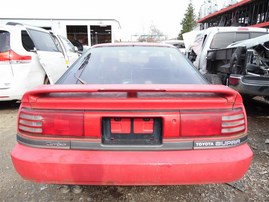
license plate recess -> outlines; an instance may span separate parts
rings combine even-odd
[[[108,117],[102,119],[102,144],[107,145],[158,145],[162,144],[162,118],[142,117],[131,118],[121,117]]]

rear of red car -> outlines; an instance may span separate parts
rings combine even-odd
[[[18,173],[25,179],[43,183],[66,184],[111,185],[164,185],[187,184],[222,183],[238,180],[245,174],[249,167],[252,159],[252,152],[247,143],[247,119],[241,96],[235,91],[224,86],[204,85],[160,85],[156,84],[112,85],[97,85],[65,85],[43,86],[24,94],[18,116],[18,143],[11,154],[13,163]]]

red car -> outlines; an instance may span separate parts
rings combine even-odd
[[[240,94],[226,86],[209,84],[203,77],[180,52],[177,48],[170,45],[136,43],[138,44],[103,44],[94,46],[79,58],[59,80],[56,85],[44,85],[27,92],[23,97],[18,116],[18,131],[17,138],[18,142],[11,154],[13,163],[18,173],[25,179],[42,183],[90,185],[161,185],[223,183],[238,180],[245,174],[251,163],[253,154],[247,143],[247,123],[246,114]]]

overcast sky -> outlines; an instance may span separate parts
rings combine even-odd
[[[180,23],[183,18],[190,0],[187,0],[142,0],[84,0],[64,0],[66,1],[56,0],[9,0],[1,2],[0,13],[0,17],[4,17],[8,18],[13,17],[23,18],[28,17],[33,18],[37,17],[50,18],[77,18],[102,19],[109,18],[118,20],[121,24],[123,35],[127,37],[136,34],[147,34],[150,26],[154,25],[164,34],[171,38],[176,37],[180,31]],[[191,0],[195,8],[195,13],[198,14],[199,8],[203,4],[203,0]]]

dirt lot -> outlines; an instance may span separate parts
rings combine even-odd
[[[249,143],[254,153],[254,158],[251,167],[243,179],[234,183],[228,184],[194,185],[174,186],[129,186],[125,187],[119,186],[81,186],[82,190],[79,190],[74,187],[64,187],[57,185],[38,184],[23,180],[16,172],[13,167],[10,157],[10,153],[13,147],[16,143],[16,123],[17,113],[19,105],[14,103],[6,102],[0,103],[0,134],[1,138],[0,145],[0,151],[1,157],[0,162],[0,171],[1,175],[0,182],[0,201],[82,201],[147,201],[209,201],[232,201],[236,202],[255,201],[269,201],[269,143],[265,143],[269,138],[269,105],[255,101],[246,103],[249,125]],[[81,193],[75,193],[76,191],[81,191]]]

